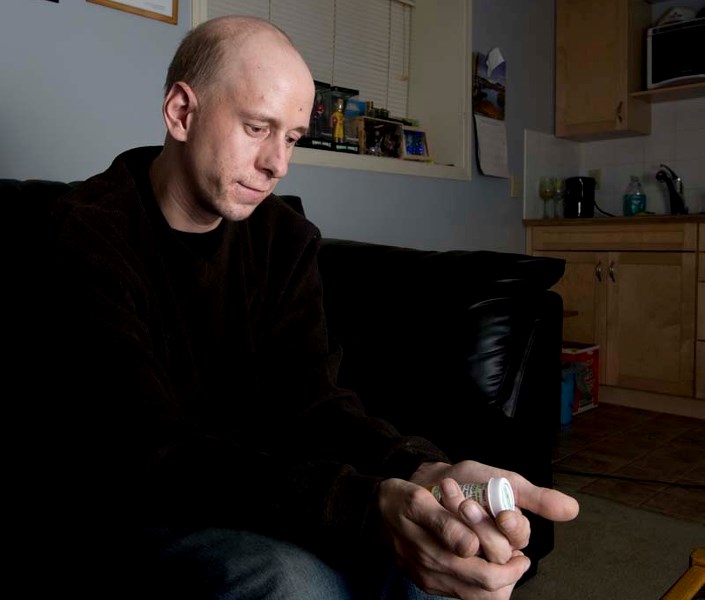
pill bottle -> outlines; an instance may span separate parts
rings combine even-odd
[[[507,510],[513,510],[515,506],[514,494],[511,485],[507,479],[503,477],[490,478],[487,483],[463,483],[459,485],[465,498],[470,498],[477,502],[487,510],[495,517],[502,511]],[[429,488],[436,499],[440,502],[442,496],[440,486],[436,485]]]

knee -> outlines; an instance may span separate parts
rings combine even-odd
[[[159,591],[151,598],[190,599],[195,597],[216,600],[245,600],[259,598],[271,600],[350,600],[352,596],[346,578],[312,553],[291,543],[248,532],[219,529],[207,529],[174,538],[159,539],[161,550],[150,576]]]
[[[247,587],[258,588],[265,598],[276,600],[292,600],[304,598],[308,600],[350,600],[352,596],[347,580],[342,574],[335,570],[314,554],[300,547],[290,543],[266,538],[258,538],[254,544],[253,553],[247,558],[250,562],[256,557],[256,567],[251,570]],[[225,573],[238,573],[239,575],[230,579],[229,584],[238,587],[242,582],[242,565],[234,565],[243,557],[233,556],[228,563]],[[232,597],[240,597],[236,592]]]
[[[271,560],[271,566],[278,573],[271,575],[279,580],[282,591],[300,590],[302,594],[292,594],[291,597],[314,599],[345,598],[343,577],[319,558],[311,553],[295,546],[279,546],[274,550]]]

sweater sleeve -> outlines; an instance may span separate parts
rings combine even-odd
[[[259,394],[262,399],[260,422],[266,422],[270,435],[286,441],[285,453],[303,451],[307,457],[318,456],[354,466],[358,471],[378,476],[407,478],[424,460],[447,460],[446,456],[426,439],[401,435],[390,422],[369,416],[354,391],[338,387],[336,383],[341,352],[328,336],[323,300],[324,288],[319,272],[317,259],[320,243],[320,232],[309,222],[297,225],[305,233],[297,233],[290,223],[271,234],[282,246],[276,253],[289,256],[284,267],[279,267],[274,258],[267,262],[268,281],[273,281],[271,299],[259,315],[258,364],[261,369]]]
[[[295,257],[280,274],[271,262],[268,280],[277,280],[277,292],[261,317],[267,326],[260,326],[259,357],[259,417],[252,420],[266,424],[269,447],[278,454],[290,457],[299,466],[316,464],[321,470],[301,471],[292,480],[303,498],[317,498],[310,504],[317,507],[311,517],[318,527],[307,532],[308,538],[318,531],[318,542],[328,550],[349,555],[352,548],[359,553],[366,540],[373,539],[378,533],[375,518],[376,486],[381,479],[391,477],[408,478],[423,461],[448,461],[438,448],[423,438],[402,436],[391,423],[367,415],[355,391],[339,388],[336,383],[340,353],[329,342],[323,305],[324,290],[317,263],[320,235],[316,229],[305,244],[292,243],[286,254]],[[282,514],[293,496],[288,494],[280,497]],[[280,232],[275,238],[281,240],[291,233]],[[318,477],[328,468],[327,477]]]

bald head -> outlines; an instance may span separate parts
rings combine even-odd
[[[194,90],[203,92],[215,81],[226,65],[226,57],[228,63],[232,60],[245,59],[247,54],[252,55],[252,51],[260,44],[267,48],[280,48],[299,55],[290,38],[282,30],[265,20],[254,17],[225,16],[206,21],[189,32],[181,42],[168,69],[164,90],[166,94],[175,82],[181,81],[190,85]]]
[[[217,226],[218,219],[244,220],[274,189],[280,179],[285,176],[296,144],[308,129],[315,91],[314,83],[309,68],[290,40],[281,30],[261,19],[229,16],[206,22],[189,33],[179,46],[169,69],[162,112],[167,130],[163,151],[154,163],[150,174],[160,208],[172,227],[182,231],[205,231]]]

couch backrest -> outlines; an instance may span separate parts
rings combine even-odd
[[[3,246],[10,255],[6,257],[9,262],[8,267],[21,266],[16,262],[38,256],[46,235],[48,222],[47,218],[49,205],[60,196],[70,190],[73,184],[55,181],[41,180],[0,179],[0,202],[2,202],[2,210],[0,218],[4,220]]]

